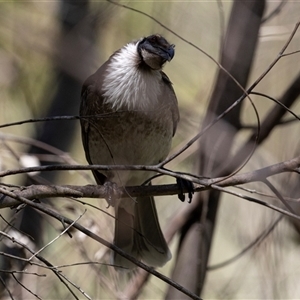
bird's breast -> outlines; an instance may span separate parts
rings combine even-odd
[[[153,165],[158,163],[164,159],[168,154],[170,149],[172,136],[172,120],[167,110],[162,117],[162,110],[158,111],[152,110],[151,112],[139,111],[112,111],[108,114],[105,113],[103,118],[98,118],[93,120],[94,125],[90,127],[90,133],[89,144],[90,154],[93,164],[116,165]],[[129,172],[118,172],[118,177],[115,172],[111,172],[107,173],[109,179],[123,185],[130,183],[135,184],[142,184],[145,178],[151,177],[145,174],[142,176],[141,172]],[[107,111],[107,108],[102,112]]]

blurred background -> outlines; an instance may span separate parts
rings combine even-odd
[[[160,33],[171,43],[176,44],[174,59],[163,69],[172,81],[179,103],[181,119],[174,141],[172,153],[188,142],[200,129],[219,68],[210,57],[218,61],[233,1],[166,1],[121,1],[135,10],[102,1],[64,1],[36,2],[11,1],[0,3],[0,124],[32,119],[29,123],[0,128],[0,170],[13,169],[40,164],[66,163],[75,164],[86,164],[82,145],[78,120],[35,122],[38,118],[78,115],[82,82],[90,75],[116,50],[132,40],[155,33]],[[300,242],[298,230],[285,218],[272,231],[265,240],[230,264],[207,272],[204,288],[201,296],[206,299],[297,299],[300,294]],[[93,299],[121,299],[129,278],[128,274],[116,274],[112,267],[100,265],[110,261],[110,255],[106,248],[77,232],[72,232],[73,238],[63,235],[40,254],[55,266],[66,265],[61,270],[75,285],[79,286]],[[279,216],[274,211],[229,195],[222,197],[208,265],[213,266],[234,256],[257,238]],[[296,1],[267,1],[264,14],[268,16],[280,5],[281,9],[261,25],[258,43],[248,85],[252,84],[271,64],[287,41],[299,18],[300,2]],[[46,202],[61,214],[75,219],[83,214],[79,222],[108,241],[112,241],[114,220],[106,212],[114,214],[103,199],[82,199],[93,207],[65,198],[56,198]],[[292,122],[284,126],[277,127],[242,171],[249,171],[292,158],[299,155],[299,122]],[[9,232],[7,221],[31,235],[37,243],[37,249],[48,243],[63,230],[62,224],[44,215],[36,215],[29,209],[16,212],[10,209],[2,209],[1,230]],[[257,87],[258,91],[278,99],[299,73],[299,52],[281,59]],[[27,271],[48,275],[44,277],[23,274],[22,283],[33,293],[44,299],[72,299],[70,292],[51,271],[39,266],[26,266]],[[37,183],[84,185],[95,184],[90,172],[68,171],[9,176],[1,179],[3,185],[25,185]],[[162,229],[176,212],[189,204],[180,202],[176,197],[157,197],[157,203]],[[173,169],[192,173],[196,171],[197,143],[168,165]],[[162,299],[167,288],[166,284],[156,278],[151,278],[138,299]],[[248,100],[243,104],[242,125],[257,126],[257,120]],[[275,103],[265,98],[253,96],[253,100],[262,119]],[[15,299],[29,299],[34,296],[15,282],[7,280],[7,289],[13,288]],[[174,259],[159,271],[169,277],[174,263],[178,236],[171,241]],[[294,179],[288,175],[275,181],[277,187],[284,191]],[[287,52],[300,51],[300,32],[296,32]],[[12,268],[19,269],[15,261],[2,256],[2,269]],[[248,137],[247,131],[242,131],[235,140],[234,148],[239,147]],[[174,182],[173,178],[163,178],[156,181],[157,184]],[[298,100],[291,109],[299,115],[300,106]],[[81,300],[84,295],[75,287],[71,288]],[[249,188],[265,192],[263,187],[252,184]],[[2,239],[2,247],[13,247],[6,240]],[[192,46],[188,42],[200,47],[201,51]],[[7,292],[3,283],[3,296]],[[151,18],[134,10],[148,14]],[[173,32],[186,40],[179,39]]]

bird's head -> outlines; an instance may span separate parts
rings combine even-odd
[[[137,46],[138,52],[141,58],[142,62],[152,69],[155,70],[160,70],[166,61],[170,61],[174,56],[174,49],[175,45],[168,43],[165,38],[160,35],[156,34],[157,35],[152,35],[144,38],[139,41]]]

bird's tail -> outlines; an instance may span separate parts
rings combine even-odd
[[[134,206],[134,215],[130,213],[121,206],[116,209],[115,237],[114,241],[115,245],[127,253],[151,266],[156,267],[162,266],[171,259],[171,254],[160,227],[154,200],[153,197],[138,197]],[[114,258],[114,265],[130,268],[136,267],[135,265],[125,258],[115,253]],[[122,199],[123,202],[126,199]]]

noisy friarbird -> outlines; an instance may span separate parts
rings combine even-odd
[[[163,65],[174,57],[174,45],[170,44],[160,35],[156,34],[129,43],[117,51],[92,75],[85,82],[82,89],[80,110],[83,144],[88,164],[111,165],[154,165],[160,163],[167,157],[179,118],[177,99],[169,79],[162,70]],[[134,198],[128,196],[128,198],[116,199],[113,203],[115,210],[115,229],[114,244],[127,253],[153,267],[163,266],[172,257],[160,227],[153,197],[145,196]],[[112,181],[119,186],[132,186],[141,185],[154,174],[144,171],[129,171],[93,171],[97,184],[102,185]],[[136,266],[125,258],[115,253],[112,262],[117,266],[132,268]]]

